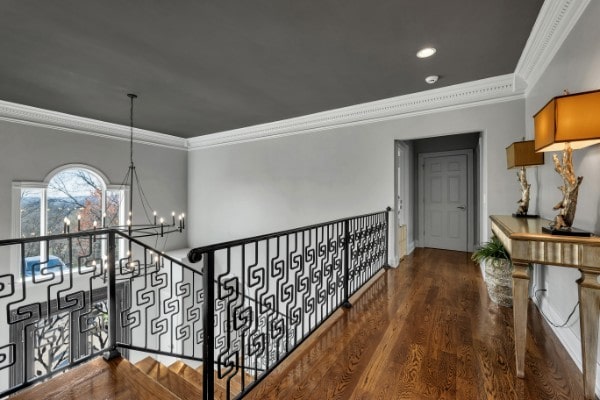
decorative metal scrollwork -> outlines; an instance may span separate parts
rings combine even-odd
[[[215,289],[215,365],[219,372],[218,376],[227,386],[234,375],[250,375],[255,380],[272,369],[305,338],[309,335],[370,278],[386,264],[387,252],[387,212],[307,228],[225,246],[214,251]],[[196,249],[196,257],[202,249]]]
[[[194,249],[190,254],[205,265],[196,269],[181,263],[118,231],[109,230],[71,234],[35,239],[0,241],[0,250],[5,246],[17,246],[16,253],[25,254],[25,248],[41,248],[40,260],[30,266],[24,256],[17,258],[22,274],[0,274],[0,300],[5,305],[3,318],[10,327],[10,338],[0,342],[0,371],[9,370],[10,385],[0,388],[0,395],[4,395],[108,350],[133,350],[173,356],[205,363],[205,368],[213,368],[226,387],[229,399],[244,394],[257,380],[270,371],[358,290],[387,263],[387,213],[383,212],[206,248]],[[48,251],[52,240],[60,241],[61,254],[67,254],[64,265],[50,266]],[[30,277],[24,277],[29,269],[36,272]],[[233,379],[238,377],[241,384],[232,385]]]

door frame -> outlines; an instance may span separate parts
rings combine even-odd
[[[418,214],[419,222],[419,230],[418,234],[419,240],[419,244],[422,248],[424,244],[424,228],[425,224],[424,211],[424,163],[426,158],[443,157],[448,156],[467,155],[467,235],[464,252],[472,252],[474,248],[475,229],[474,224],[474,211],[475,206],[474,197],[474,180],[475,174],[473,162],[473,150],[469,149],[450,151],[423,153],[418,153],[418,198],[419,210]]]
[[[399,140],[394,140],[394,217],[393,219],[394,227],[392,231],[394,240],[394,265],[398,265],[400,261],[400,250],[398,244],[398,222],[399,218],[398,201],[399,197],[402,196],[402,214],[404,222],[407,226],[408,233],[410,198],[409,192],[410,188],[409,183],[410,161],[410,148],[406,142]],[[408,237],[407,238],[407,253],[409,252]],[[399,168],[401,168],[400,172],[402,176],[398,176]],[[398,185],[400,180],[402,188]]]

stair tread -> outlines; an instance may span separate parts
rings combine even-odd
[[[151,357],[147,357],[135,364],[139,369],[165,387],[181,399],[193,399],[202,398],[202,388],[187,380],[182,376],[171,370],[166,366]]]
[[[202,369],[200,366],[199,370],[189,366],[185,362],[181,361],[177,361],[172,364],[169,367],[170,370],[176,373],[199,388],[202,388],[203,382],[203,378]],[[218,379],[215,379],[214,392],[214,399],[219,400],[223,400],[227,399],[227,393],[226,389]],[[238,392],[233,392],[231,397],[235,396]]]
[[[119,357],[108,362],[99,357],[74,368],[49,380],[19,392],[11,396],[11,400],[45,399],[50,400],[67,400],[71,399],[102,400],[108,399],[115,400],[127,400],[131,399],[146,400],[154,399],[179,400],[177,396],[166,388],[150,378],[127,360]]]
[[[191,367],[185,363],[181,361],[177,361],[172,364],[169,367],[170,370],[183,377],[189,382],[202,389],[203,378],[202,373]]]
[[[228,381],[230,386],[231,394],[235,396],[235,395],[239,394],[242,390],[241,375],[241,371],[238,371],[229,381],[229,377],[224,377],[221,379],[219,379],[217,370],[215,372],[215,392],[218,386],[225,391],[227,390]],[[245,388],[255,379],[247,373],[245,375]],[[195,369],[202,377],[203,371],[203,367],[202,365]]]

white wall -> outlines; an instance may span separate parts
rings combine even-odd
[[[518,188],[512,173],[506,170],[505,147],[524,135],[524,100],[509,101],[380,122],[365,125],[344,127],[318,132],[191,151],[189,155],[189,188],[190,221],[189,244],[193,247],[285,229],[383,209],[394,203],[394,139],[405,140],[470,132],[482,132],[484,143],[482,158],[485,175],[481,189],[483,204],[482,235],[485,240],[489,234],[487,227],[487,214],[505,214],[513,211]]]
[[[114,185],[122,183],[129,165],[129,143],[125,141],[8,122],[0,120],[0,239],[12,238],[11,225],[11,187],[13,181],[41,181],[54,169],[64,164],[79,163],[89,165],[103,172]],[[134,159],[142,186],[152,206],[166,216],[170,216],[171,211],[187,210],[187,151],[134,143]],[[173,234],[168,240],[164,249],[187,247],[186,234]],[[139,215],[134,215],[134,222],[144,222]],[[134,204],[134,210],[141,210],[139,204]],[[136,192],[134,199],[140,199]]]
[[[587,8],[535,86],[530,90],[526,102],[526,124],[528,137],[533,139],[533,115],[547,103],[551,98],[562,94],[565,89],[572,93],[600,89],[600,48],[597,41],[600,36],[600,2],[592,1]],[[600,187],[598,179],[598,172],[600,168],[600,144],[584,149],[575,151],[573,160],[576,174],[584,177],[580,190],[574,226],[596,232],[600,232]],[[580,275],[579,271],[563,268],[538,266],[541,278],[537,285],[547,289],[542,302],[542,308],[559,323],[564,322],[577,302],[577,287],[575,281]],[[554,170],[551,153],[547,153],[545,158],[546,164],[537,168],[538,210],[542,217],[552,219],[556,214],[551,208],[562,199],[562,193],[556,188],[562,184],[562,179]],[[580,338],[578,313],[576,312],[569,327],[557,329],[557,333],[567,348],[581,356],[579,342]]]

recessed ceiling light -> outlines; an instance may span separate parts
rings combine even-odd
[[[427,47],[420,50],[416,54],[418,58],[426,58],[431,56],[435,54],[437,50],[435,48],[431,47]]]
[[[425,78],[426,83],[431,84],[433,84],[437,82],[439,78],[440,77],[436,75],[432,75]]]

